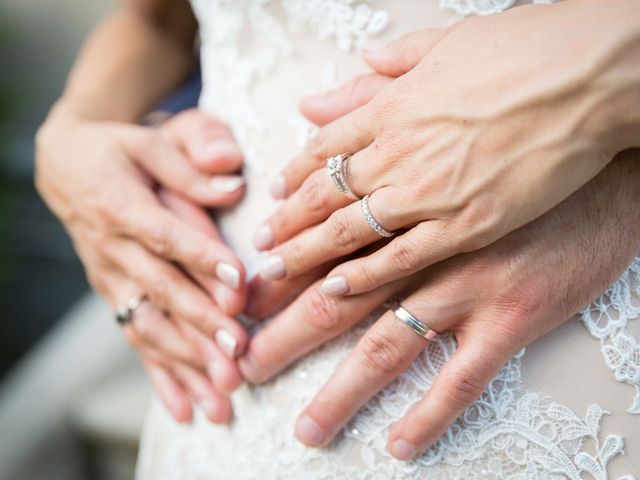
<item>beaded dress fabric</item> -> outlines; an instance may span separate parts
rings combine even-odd
[[[455,349],[454,340],[440,335],[399,378],[373,398],[344,429],[329,449],[308,449],[296,441],[293,432],[294,419],[335,370],[374,319],[370,319],[301,360],[268,384],[256,387],[243,386],[232,396],[235,416],[232,426],[212,425],[199,412],[190,426],[177,425],[156,400],[145,424],[137,480],[370,479],[640,479],[640,321],[640,256],[601,297],[570,321],[511,359],[482,395],[431,449],[412,462],[398,462],[386,452],[387,429],[430,388],[437,373]],[[246,156],[248,192],[242,203],[218,218],[224,236],[252,272],[259,257],[249,241],[254,230],[276,205],[269,195],[268,182],[315,131],[297,112],[300,97],[332,88],[367,69],[357,51],[370,38],[386,40],[421,28],[446,26],[467,16],[495,14],[514,5],[514,0],[191,0],[200,24],[203,88],[199,107],[229,123]]]

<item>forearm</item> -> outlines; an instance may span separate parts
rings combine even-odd
[[[179,0],[167,2],[171,7],[154,7],[155,1],[137,0],[134,5],[126,4],[98,25],[87,41],[70,73],[64,93],[53,109],[59,116],[68,115],[88,119],[133,122],[181,82],[193,67],[193,41],[196,25],[187,4]]]

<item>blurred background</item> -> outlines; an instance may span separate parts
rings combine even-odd
[[[126,345],[108,310],[89,290],[81,266],[63,229],[39,198],[33,186],[34,134],[63,87],[66,75],[84,39],[93,25],[116,5],[118,0],[58,0],[50,2],[39,0],[0,0],[0,439],[0,480],[116,480],[133,478],[138,439],[149,397],[149,389],[140,366]],[[168,102],[174,110],[192,105],[198,90],[197,72],[189,85]]]

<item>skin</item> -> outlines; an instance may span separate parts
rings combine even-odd
[[[270,283],[258,278],[251,284],[253,299],[251,313],[259,318],[274,314],[288,289],[296,292],[296,299],[253,339],[246,355],[239,360],[243,376],[254,383],[265,382],[283,370],[294,361],[350,328],[392,296],[400,295],[404,306],[417,317],[425,320],[433,330],[452,332],[459,348],[439,374],[432,388],[389,432],[390,453],[400,459],[409,460],[432,445],[473,401],[507,361],[522,348],[559,325],[599,295],[625,268],[640,248],[640,212],[635,206],[640,196],[640,150],[630,150],[619,155],[597,177],[545,215],[487,247],[449,259],[419,273],[384,285],[370,292],[351,296],[327,296],[321,288],[322,269],[316,269],[315,280],[310,276]],[[365,402],[404,371],[427,345],[427,341],[405,326],[390,312],[386,312],[368,331],[328,382],[301,414],[296,425],[296,437],[309,446],[326,446]],[[368,74],[325,96],[307,99],[302,104],[303,112],[312,120],[322,123],[366,102],[390,79]]]
[[[158,128],[137,126],[138,119],[181,83],[193,68],[193,45],[197,25],[186,0],[129,0],[96,27],[71,71],[65,90],[38,132],[36,144],[36,185],[42,197],[66,227],[84,264],[89,281],[114,309],[143,292],[150,298],[135,312],[134,324],[124,329],[129,343],[138,350],[160,397],[179,421],[190,421],[193,403],[201,404],[211,421],[224,422],[232,417],[228,394],[242,382],[234,357],[247,346],[246,332],[232,317],[245,308],[247,290],[241,261],[223,242],[202,207],[224,207],[235,203],[243,196],[242,155],[228,128],[216,120],[196,111],[185,112]],[[216,343],[222,330],[236,340],[235,348]],[[220,263],[236,271],[236,279],[217,275]]]
[[[341,263],[329,272],[325,292],[336,295],[359,294],[414,273],[444,259],[484,247],[543,214],[583,186],[607,165],[617,152],[640,144],[640,113],[628,106],[640,104],[640,18],[636,2],[567,1],[552,5],[529,5],[496,15],[470,18],[446,28],[413,33],[386,47],[366,50],[365,59],[377,72],[398,77],[369,102],[323,127],[305,151],[286,166],[274,193],[291,195],[260,230],[261,249],[272,249],[259,268],[265,280],[291,279],[331,260],[339,259],[381,239],[380,235],[369,226],[357,200],[336,190],[324,167],[326,158],[346,152],[354,153],[348,163],[350,186],[357,195],[370,194],[369,206],[378,222],[387,230],[399,233],[386,247]]]

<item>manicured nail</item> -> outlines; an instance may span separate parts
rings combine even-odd
[[[213,176],[209,182],[210,188],[216,192],[221,193],[232,193],[240,188],[245,185],[245,181],[243,177],[239,176]]]
[[[295,427],[295,433],[297,438],[303,443],[310,446],[320,446],[324,438],[324,433],[317,424],[317,423],[308,416],[305,415],[298,420]]]
[[[243,376],[246,380],[252,383],[260,383],[261,376],[257,367],[254,359],[251,353],[247,353],[238,360],[238,365]]]
[[[239,270],[230,264],[223,262],[218,262],[216,266],[216,274],[218,279],[226,285],[233,289],[238,289],[240,285],[240,274]]]
[[[337,276],[335,277],[329,278],[324,281],[321,286],[323,292],[328,295],[333,296],[341,295],[345,294],[349,292],[349,287],[346,280],[345,276]]]
[[[270,255],[262,260],[259,265],[258,270],[260,275],[263,279],[268,281],[277,280],[285,276],[286,272],[284,262],[281,256],[277,255]]]
[[[390,449],[392,455],[396,458],[402,460],[411,460],[416,456],[417,450],[413,445],[406,441],[402,439],[394,441]]]
[[[200,155],[207,160],[220,157],[233,157],[242,156],[242,151],[235,141],[228,140],[215,140],[204,145],[200,151]]]
[[[286,197],[287,193],[287,189],[285,177],[281,174],[274,178],[271,182],[270,186],[270,190],[271,194],[274,199],[282,199]]]
[[[255,248],[261,251],[269,249],[273,246],[273,237],[271,228],[268,224],[264,224],[258,228],[254,236],[253,243]]]
[[[216,341],[218,345],[225,354],[230,358],[235,358],[236,351],[237,341],[229,332],[223,329],[218,329],[215,335]]]
[[[382,41],[378,40],[369,40],[364,44],[362,49],[364,53],[371,54],[376,54],[382,51],[386,47],[386,43]]]

